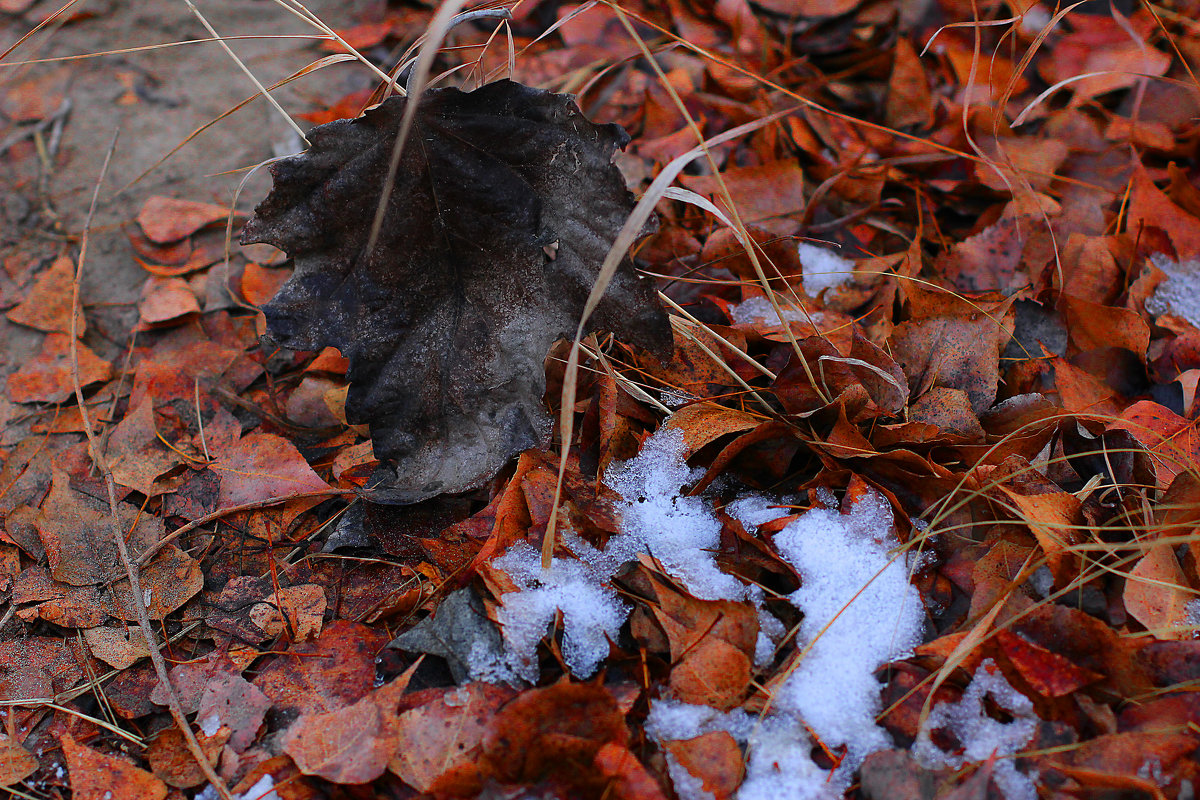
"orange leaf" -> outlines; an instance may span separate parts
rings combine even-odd
[[[251,433],[240,440],[209,467],[221,477],[218,507],[225,508],[251,502],[328,489],[328,485],[319,477],[292,443],[277,435],[264,433]]]
[[[39,275],[27,298],[7,314],[9,321],[45,331],[70,332],[75,265],[69,257],[63,256],[55,260],[51,266]],[[76,311],[76,336],[82,336],[86,329],[85,319],[81,309]]]
[[[1123,599],[1127,611],[1158,639],[1191,639],[1197,629],[1186,606],[1198,596],[1189,587],[1185,576],[1174,553],[1173,545],[1164,543],[1152,546],[1133,568],[1126,581]]]
[[[167,794],[167,786],[155,776],[134,766],[121,758],[105,754],[79,744],[68,734],[63,734],[61,741],[67,764],[72,795],[75,800],[111,800],[118,797],[122,800],[163,800]]]
[[[207,203],[169,198],[155,195],[149,198],[143,206],[137,217],[137,221],[148,239],[155,243],[162,244],[177,241],[209,225],[227,218],[230,210],[225,207]]]
[[[1167,487],[1181,471],[1194,470],[1200,465],[1200,435],[1197,431],[1196,423],[1179,416],[1163,406],[1151,401],[1144,400],[1133,404],[1122,412],[1119,420],[1109,425],[1109,429],[1124,429],[1145,446],[1150,453],[1159,485]]]
[[[70,337],[61,333],[52,333],[47,335],[40,352],[7,379],[8,396],[15,402],[22,403],[42,402],[61,403],[74,396],[73,367],[70,355]],[[83,387],[110,379],[113,367],[80,342],[77,349],[80,382]]]

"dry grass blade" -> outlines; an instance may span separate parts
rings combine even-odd
[[[581,345],[586,324],[606,290],[620,263],[643,229],[655,206],[685,167],[708,152],[710,148],[748,134],[792,113],[794,108],[777,112],[737,127],[711,138],[672,160],[652,182],[629,216],[614,242],[601,268],[583,309],[567,362],[562,393],[559,432],[562,443],[558,475],[551,514],[542,548],[542,568],[550,568],[557,524],[557,516],[574,427],[574,408],[576,396]]]
[[[233,51],[219,34],[215,30],[204,16],[190,0],[183,0],[189,9],[226,53],[253,84],[259,92],[303,141],[308,145],[308,140],[298,125],[263,85],[246,65]]]

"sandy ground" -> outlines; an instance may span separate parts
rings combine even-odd
[[[195,43],[87,59],[30,64],[24,62],[208,38],[208,33],[183,0],[82,0],[72,7],[78,18],[35,33],[0,62],[0,258],[5,266],[0,293],[4,311],[21,299],[21,283],[56,256],[75,249],[106,152],[116,130],[121,131],[94,222],[83,291],[90,327],[85,342],[109,359],[127,345],[140,285],[145,278],[122,227],[133,219],[148,196],[161,195],[228,205],[247,167],[299,147],[299,139],[280,114],[260,98],[210,128],[155,168],[155,164],[194,131],[256,92],[251,82],[217,43]],[[271,0],[193,0],[216,31],[224,36],[272,37],[316,33],[311,27]],[[230,45],[265,86],[324,56],[315,41],[276,38],[231,40]],[[313,110],[371,82],[366,69],[353,64],[337,64],[273,92],[290,114]],[[7,49],[59,7],[60,1],[0,0],[0,46]],[[0,319],[0,379],[20,366],[37,348],[44,335]],[[379,0],[312,0],[306,6],[335,28],[348,27],[383,11]],[[237,208],[249,212],[270,186],[262,170],[246,184]],[[70,110],[56,117],[66,100]]]

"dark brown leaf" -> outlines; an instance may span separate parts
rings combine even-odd
[[[393,98],[358,119],[335,121],[310,132],[311,150],[272,166],[276,187],[243,231],[242,242],[268,242],[285,250],[296,259],[296,272],[264,310],[271,335],[287,348],[309,350],[337,346],[350,361],[347,418],[352,424],[370,423],[377,457],[384,463],[374,498],[402,504],[479,486],[517,452],[549,443],[551,422],[541,402],[545,384],[542,363],[552,341],[573,334],[597,271],[631,208],[631,198],[611,157],[629,139],[618,126],[590,124],[570,98],[500,80],[467,94],[455,89],[435,89],[423,95],[387,204],[378,240],[366,251],[407,99]],[[669,354],[671,332],[650,283],[640,279],[626,260],[591,318],[589,328],[611,330],[648,349]]]

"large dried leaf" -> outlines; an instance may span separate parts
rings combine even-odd
[[[545,384],[542,362],[553,340],[572,335],[599,268],[633,204],[611,157],[629,139],[618,126],[590,124],[570,98],[500,80],[467,94],[456,89],[431,90],[423,96],[389,196],[381,198],[406,100],[394,97],[358,119],[333,122],[312,130],[308,152],[274,164],[275,187],[243,231],[242,242],[267,242],[286,250],[296,261],[295,274],[264,309],[271,336],[293,350],[337,346],[350,361],[347,418],[353,424],[369,423],[381,468],[374,500],[409,504],[440,493],[465,491],[490,478],[514,453],[548,443],[552,423],[541,402]],[[590,320],[591,328],[610,330],[647,349],[670,353],[670,330],[651,283],[640,279],[626,260]],[[387,205],[377,242],[367,251],[373,220],[380,201]]]

